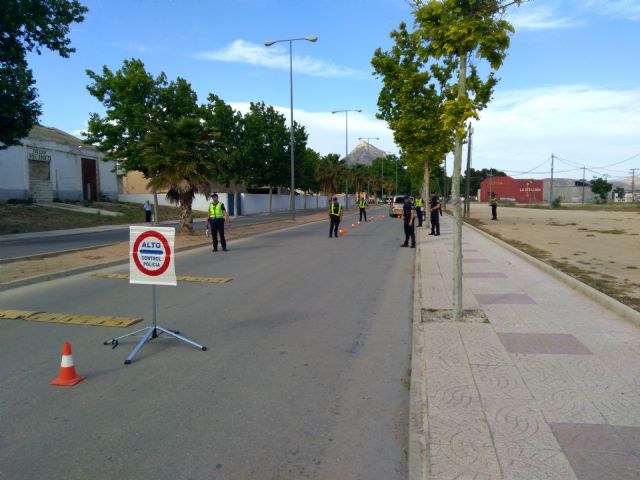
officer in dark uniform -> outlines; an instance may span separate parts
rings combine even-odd
[[[360,213],[359,217],[359,221],[362,221],[363,215],[365,224],[367,221],[367,217],[366,208],[367,204],[365,199],[363,196],[359,201],[359,213]]]
[[[491,197],[490,199],[492,216],[492,220],[497,220],[497,210],[498,200],[497,196],[495,192],[491,192]]]
[[[218,201],[218,195],[214,193],[212,196],[212,201],[209,205],[209,210],[208,219],[213,245],[213,252],[216,252],[218,248],[218,233],[220,236],[220,241],[223,251],[227,251],[224,232],[225,218],[230,224],[230,219],[223,203]]]
[[[415,237],[415,210],[412,204],[409,196],[405,196],[404,200],[403,211],[403,221],[405,237],[405,242],[400,246],[405,247],[409,247],[409,239],[411,239],[411,248],[415,248],[416,244]]]
[[[420,194],[417,194],[415,200],[415,205],[416,215],[418,219],[418,227],[422,227],[423,221],[423,208],[424,204],[423,199],[422,199]]]
[[[440,202],[435,192],[431,194],[430,207],[430,211],[431,233],[428,235],[440,236],[440,231],[439,218],[442,214]]]
[[[341,221],[343,214],[342,209],[342,205],[338,203],[337,197],[333,197],[333,201],[330,205],[328,213],[330,221],[330,228],[329,239],[335,234],[335,238],[338,238],[338,233],[339,225]]]

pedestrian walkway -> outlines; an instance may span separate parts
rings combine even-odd
[[[478,310],[473,323],[453,323],[443,310],[451,311],[453,218],[446,216],[441,219],[441,237],[428,236],[425,228],[419,229],[416,267],[416,301],[421,313],[415,325],[414,360],[412,403],[423,407],[411,419],[420,418],[419,424],[412,425],[412,454],[412,479],[503,479],[507,480],[562,479],[594,480],[615,479],[640,479],[640,328],[570,288],[469,227],[463,230],[464,309]]]

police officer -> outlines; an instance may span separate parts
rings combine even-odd
[[[497,211],[498,199],[495,193],[496,192],[491,192],[491,197],[490,201],[491,207],[492,216],[492,220],[497,220]]]
[[[216,252],[218,248],[218,234],[219,232],[221,245],[223,251],[227,251],[224,232],[225,218],[230,224],[230,219],[223,203],[218,201],[218,196],[215,192],[212,196],[212,201],[209,205],[208,219],[213,245],[213,252]]]
[[[335,234],[335,238],[338,238],[338,233],[339,225],[341,221],[343,214],[342,209],[342,205],[338,203],[337,197],[333,197],[332,202],[330,205],[328,213],[330,221],[330,226],[329,239]]]
[[[400,246],[405,247],[409,247],[409,239],[411,239],[411,248],[415,248],[416,243],[415,238],[415,209],[412,204],[409,196],[408,195],[404,197],[403,214],[403,221],[405,237],[405,242]]]
[[[430,211],[431,232],[429,235],[439,236],[440,234],[439,216],[442,214],[440,202],[435,192],[431,194],[430,205],[429,211]]]
[[[417,194],[415,200],[415,205],[416,215],[418,219],[418,227],[422,227],[423,221],[423,207],[424,203],[422,199],[420,194]]]
[[[363,196],[359,201],[359,211],[360,215],[359,216],[359,221],[363,221],[362,220],[364,214],[364,220],[366,224],[367,220],[367,216],[366,209],[367,204],[365,199]]]

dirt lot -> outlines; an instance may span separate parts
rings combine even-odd
[[[498,207],[498,221],[490,221],[490,208],[485,204],[471,204],[471,223],[615,298],[640,311],[640,211],[614,211],[556,210],[510,207]]]
[[[50,257],[11,262],[2,264],[0,270],[0,284],[28,278],[42,276],[83,267],[93,264],[110,262],[116,260],[126,260],[128,256],[129,244],[127,242],[79,252],[56,255]],[[225,229],[225,237],[230,243],[235,239],[284,228],[295,225],[326,219],[326,213],[319,213],[302,217],[298,217],[295,222],[291,220],[282,220],[246,226],[233,226]],[[191,236],[181,235],[176,236],[175,245],[177,250],[188,247],[211,245],[211,240],[200,231],[196,234]]]

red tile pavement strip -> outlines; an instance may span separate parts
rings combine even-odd
[[[551,428],[558,442],[568,459],[575,473],[579,480],[626,479],[632,480],[640,478],[640,456],[636,453],[640,445],[629,444],[627,440],[640,438],[640,427],[618,427],[609,425],[570,423],[551,423]]]
[[[537,304],[529,295],[525,294],[508,293],[506,294],[475,294],[476,299],[481,305],[488,304],[505,304],[509,305],[514,304]]]
[[[526,354],[560,354],[583,355],[592,355],[591,351],[573,335],[569,334],[550,334],[528,333],[505,333],[497,332],[498,337],[509,353]]]
[[[507,274],[506,276],[503,272],[463,272],[463,276],[466,278],[507,278]]]

